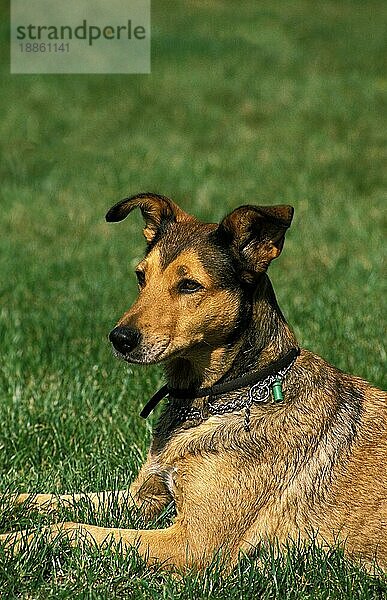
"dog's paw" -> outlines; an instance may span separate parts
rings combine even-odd
[[[23,530],[15,532],[11,532],[0,535],[0,545],[9,555],[18,554],[24,550],[31,549],[33,545],[43,539],[45,543],[53,542],[58,539],[65,539],[71,546],[75,545],[78,539],[79,532],[83,530],[81,525],[71,522],[61,522],[41,528],[37,530]]]
[[[0,495],[0,500],[5,507],[21,506],[22,504],[26,509],[30,509],[44,513],[49,513],[57,511],[59,507],[59,497],[52,494],[44,494],[24,493],[20,494],[14,493]]]
[[[36,532],[33,532],[26,530],[15,532],[11,532],[4,534],[0,534],[0,546],[9,554],[18,554],[24,549],[31,545],[33,539],[36,535]]]

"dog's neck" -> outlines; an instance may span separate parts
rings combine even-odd
[[[273,288],[268,276],[264,273],[255,291],[250,307],[252,317],[238,339],[229,345],[215,348],[202,344],[192,349],[186,358],[179,357],[168,362],[165,367],[168,385],[173,388],[204,387],[212,385],[220,380],[226,381],[265,367],[285,354],[293,347],[297,345],[296,338],[287,323],[277,303]]]

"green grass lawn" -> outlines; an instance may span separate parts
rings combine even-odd
[[[386,4],[381,1],[339,0],[313,3],[306,0],[243,2],[181,0],[175,3],[154,0],[152,12],[152,75],[10,75],[7,51],[8,15],[2,8],[1,118],[0,317],[0,491],[69,492],[127,488],[143,459],[151,437],[151,423],[139,419],[139,410],[163,380],[160,368],[129,367],[113,359],[106,335],[136,295],[133,269],[143,250],[140,216],[134,215],[119,226],[104,223],[105,210],[124,196],[144,190],[168,195],[201,218],[214,220],[240,204],[290,203],[295,206],[295,218],[282,257],[270,269],[278,300],[301,343],[340,367],[382,386],[385,361],[383,317],[386,310],[386,289],[383,279],[386,193],[384,140],[386,78],[384,72]],[[280,599],[387,598],[387,579],[381,574],[373,578],[343,558],[338,549],[325,556],[315,547],[295,547],[280,557],[269,551],[262,556],[244,559],[231,575],[222,578],[216,565],[201,578],[193,573],[179,580],[157,569],[147,569],[135,553],[125,557],[115,550],[70,550],[66,545],[41,542],[14,560],[0,555],[0,598],[249,598]],[[112,507],[103,515],[93,516],[86,504],[60,517],[127,526],[145,526],[138,515]],[[25,508],[16,511],[4,499],[1,531],[48,521]],[[156,523],[157,527],[172,517],[169,511]]]

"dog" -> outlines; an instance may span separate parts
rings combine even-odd
[[[105,218],[110,222],[122,221],[135,207],[140,209],[145,222],[146,253],[136,270],[140,295],[109,335],[116,356],[132,364],[164,364],[167,383],[142,410],[145,418],[159,401],[168,397],[155,428],[149,455],[129,491],[118,492],[119,501],[132,502],[151,519],[173,500],[177,514],[172,526],[153,530],[106,528],[76,523],[60,523],[49,527],[49,537],[66,536],[74,544],[87,539],[99,545],[112,540],[127,548],[135,546],[148,563],[157,561],[172,569],[205,568],[219,552],[231,569],[241,553],[248,553],[269,541],[284,547],[289,540],[309,540],[312,533],[322,545],[341,543],[347,555],[370,565],[376,560],[382,568],[387,568],[387,395],[358,377],[346,374],[299,346],[278,305],[267,271],[271,261],[280,255],[293,215],[292,206],[239,206],[218,224],[200,222],[166,197],[148,192],[127,198],[112,207]],[[110,492],[61,496],[39,494],[31,499],[40,510],[52,509],[61,501],[73,503],[85,496],[97,507],[109,500]],[[33,532],[3,534],[2,541],[14,548],[31,540]],[[23,493],[14,500],[21,503],[32,496]]]

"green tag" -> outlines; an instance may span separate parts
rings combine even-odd
[[[275,402],[282,401],[283,399],[282,383],[280,379],[278,379],[273,383],[272,388],[274,400]]]

